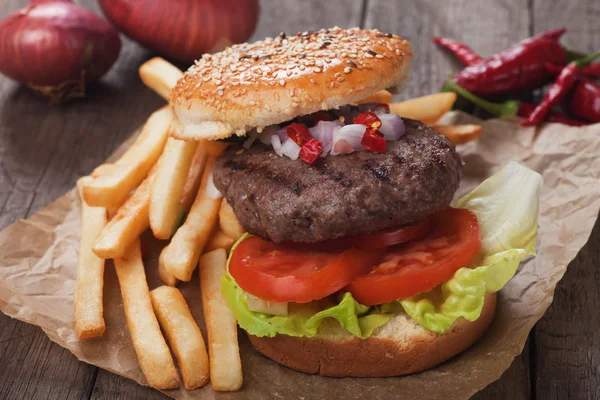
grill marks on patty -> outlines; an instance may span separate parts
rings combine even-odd
[[[270,147],[258,146],[240,155],[235,155],[233,150],[218,159],[214,175],[215,184],[232,206],[240,223],[249,232],[277,242],[286,241],[312,242],[373,231],[416,221],[447,207],[459,185],[461,162],[452,145],[441,135],[419,122],[405,119],[406,133],[398,142],[388,142],[387,153],[356,152],[351,154],[320,158],[313,167],[302,161],[277,156]]]

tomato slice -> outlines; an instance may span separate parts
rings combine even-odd
[[[367,273],[355,277],[351,283],[346,288],[359,303],[367,305],[375,305],[413,296],[430,290],[451,278],[457,270],[467,265],[476,256],[480,249],[479,228],[476,217],[473,213],[467,210],[449,208],[431,217],[431,233],[422,239],[411,241],[387,250],[380,262]]]
[[[342,251],[350,248],[367,249],[382,249],[415,239],[423,237],[429,232],[431,224],[429,219],[425,219],[414,224],[390,228],[366,234],[345,237],[313,243],[287,243],[288,246],[299,249],[325,251]]]
[[[382,255],[382,251],[371,251],[356,249],[349,249],[342,252],[331,252],[295,249],[285,245],[280,245],[266,241],[254,236],[239,243],[232,255],[229,266],[229,272],[241,288],[251,294],[267,301],[303,303],[321,299],[338,291],[350,283],[355,276],[364,272],[379,261]]]

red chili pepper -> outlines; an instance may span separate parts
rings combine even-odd
[[[308,128],[304,124],[296,123],[292,123],[286,127],[286,132],[289,138],[291,138],[298,146],[302,147],[304,143],[310,140],[311,138]]]
[[[569,113],[579,118],[594,122],[600,122],[600,85],[588,79],[580,79],[576,84],[563,103],[563,107],[565,107]]]
[[[378,116],[374,112],[368,111],[360,114],[356,117],[353,120],[355,124],[361,124],[367,126],[367,129],[375,131],[381,127],[381,122]]]
[[[449,79],[444,86],[445,90],[453,91],[470,101],[478,107],[497,117],[510,116],[519,116],[523,118],[528,118],[535,109],[537,105],[529,103],[521,102],[514,100],[509,100],[502,103],[496,103],[485,100],[475,95],[456,84],[455,82]],[[553,111],[549,114],[548,120],[552,122],[559,122],[567,125],[576,126],[586,125],[581,121],[574,120],[559,112]]]
[[[522,41],[511,47],[479,63],[466,67],[455,76],[454,80],[462,87],[476,94],[485,95],[508,93],[534,89],[542,86],[548,82],[551,77],[547,72],[544,65],[548,63],[562,65],[566,64],[566,55],[559,43],[555,40],[537,37],[533,37]]]
[[[435,43],[451,52],[464,64],[468,66],[481,62],[483,58],[477,54],[469,47],[465,44],[458,41],[452,39],[436,36],[433,38],[434,44]]]
[[[574,85],[579,75],[580,68],[590,63],[596,58],[600,56],[600,51],[572,62],[567,65],[561,72],[547,92],[543,100],[530,115],[527,119],[521,122],[521,126],[536,126],[543,122],[546,116],[551,110],[561,99],[565,97],[568,92]]]
[[[546,119],[550,122],[555,122],[560,123],[571,126],[583,126],[588,124],[585,122],[569,118],[569,117],[562,113],[557,111],[550,111]],[[536,105],[535,104],[522,102],[516,115],[523,118],[528,118],[535,109]]]
[[[299,157],[306,162],[312,166],[316,161],[323,151],[322,147],[322,143],[316,139],[312,138],[306,142],[302,147],[299,154]]]
[[[373,130],[368,128],[367,129],[361,141],[361,145],[367,150],[372,152],[381,153],[385,153],[387,144],[383,136],[383,134],[377,130]]]
[[[600,79],[600,63],[593,63],[583,67],[580,71],[580,75],[587,78],[594,79]],[[558,76],[564,67],[549,63],[545,65],[547,71],[554,76]]]
[[[533,38],[544,39],[548,39],[556,41],[558,41],[563,34],[566,33],[567,29],[563,27],[563,28],[552,29],[541,33],[539,34],[534,36]]]

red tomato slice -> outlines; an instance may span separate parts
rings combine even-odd
[[[415,239],[423,237],[429,232],[431,223],[429,219],[425,219],[414,224],[395,227],[361,235],[345,237],[313,243],[289,243],[286,245],[299,249],[325,251],[341,251],[351,248],[368,249],[382,249],[409,241]]]
[[[451,278],[457,270],[467,265],[476,256],[480,249],[479,228],[476,217],[473,213],[467,210],[449,208],[431,217],[431,234],[421,239],[412,241],[387,250],[380,262],[367,273],[356,277],[346,288],[359,303],[367,305],[375,305],[413,296],[430,290]]]
[[[231,258],[229,266],[229,272],[242,289],[266,301],[287,302],[291,301],[303,303],[321,299],[338,291],[350,283],[355,276],[364,272],[380,260],[382,252],[351,249],[341,252],[330,252],[293,249],[288,246],[275,244],[256,237],[251,237],[238,244]]]

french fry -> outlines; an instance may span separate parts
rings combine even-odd
[[[211,234],[217,222],[218,213],[222,198],[216,195],[207,190],[208,181],[212,174],[216,157],[210,156],[207,161],[199,191],[183,225],[177,231],[166,248],[163,258],[166,271],[182,281],[189,281],[198,262],[199,257]]]
[[[136,241],[139,237],[149,226],[149,213],[150,195],[154,174],[153,170],[125,203],[118,209],[116,213],[100,233],[94,244],[93,249],[94,253],[102,258],[116,258],[122,256],[130,245]]]
[[[155,237],[161,239],[169,239],[173,233],[177,217],[181,197],[183,193],[191,163],[198,146],[197,142],[188,142],[170,137],[167,141],[163,152],[158,162],[150,198],[149,220],[151,228]]]
[[[193,390],[207,384],[209,380],[209,359],[202,334],[192,315],[184,298],[178,289],[167,286],[163,286],[150,291],[153,308],[160,325],[175,356],[186,390]]]
[[[210,140],[201,140],[199,145],[207,155],[218,156],[222,154],[230,144],[226,142]]]
[[[163,259],[166,248],[165,246],[161,252],[160,257],[159,255],[158,269],[159,277],[164,284],[168,286],[173,287],[177,286],[178,280],[173,275],[166,271],[164,264],[164,260]]]
[[[202,146],[198,146],[192,160],[181,197],[180,202],[186,212],[188,212],[196,196],[200,186],[207,158],[207,154]]]
[[[482,130],[482,126],[478,125],[466,124],[464,125],[434,125],[433,128],[438,132],[445,136],[454,144],[463,144],[468,142],[474,140],[480,136]]]
[[[224,249],[227,251],[229,251],[235,242],[237,240],[228,236],[220,230],[217,230],[210,238],[206,245],[204,249],[205,252],[209,252],[218,249]]]
[[[359,101],[357,104],[374,103],[384,103],[388,104],[391,103],[392,99],[392,94],[386,90],[380,90],[372,95],[365,98]]]
[[[103,299],[104,265],[105,261],[92,252],[92,248],[94,241],[107,222],[107,212],[105,208],[97,207],[91,207],[84,202],[81,191],[84,184],[93,178],[87,176],[77,180],[77,187],[81,200],[82,213],[81,218],[81,234],[76,288],[74,298],[74,307],[75,325],[77,336],[82,339],[102,336],[105,330],[105,322],[103,316]]]
[[[416,98],[405,101],[390,104],[390,112],[398,115],[402,117],[418,120],[428,125],[431,125],[441,118],[442,115],[451,110],[453,105],[456,100],[456,93],[450,92],[443,92]]]
[[[173,119],[173,115],[169,107],[164,107],[151,115],[135,143],[127,151],[122,157],[113,164],[104,164],[98,167],[92,174],[94,179],[83,186],[82,191],[85,202],[92,206],[100,206],[108,208],[120,207],[128,197],[131,191],[142,182],[159,157],[167,140],[169,128]]]
[[[160,330],[159,324],[153,310],[150,295],[140,251],[140,244],[137,240],[127,250],[126,254],[120,258],[116,258],[114,262],[121,290],[127,323],[133,344],[140,366],[149,385],[158,389],[170,389],[179,387],[179,378],[170,352]]]
[[[160,57],[155,57],[144,63],[139,69],[139,75],[144,84],[168,101],[170,92],[177,82],[183,75],[182,71],[175,66]]]
[[[232,208],[225,199],[223,200],[219,212],[219,225],[222,232],[226,235],[236,240],[240,238],[244,233],[245,231],[239,223]]]
[[[231,311],[227,306],[221,290],[221,276],[226,270],[226,250],[218,249],[205,254],[200,259],[200,282],[204,315],[207,329],[210,360],[210,373],[213,390],[224,391],[237,391],[242,386],[243,380],[237,333],[237,323]]]

